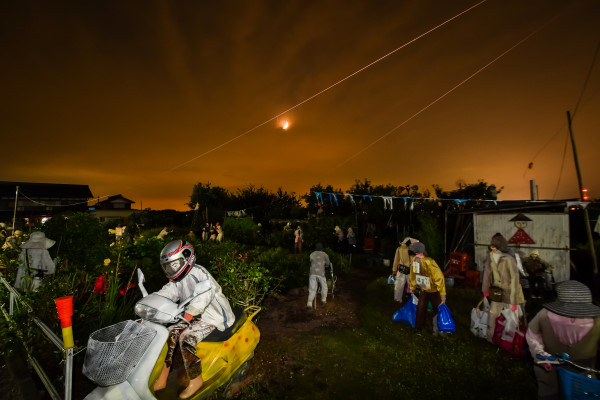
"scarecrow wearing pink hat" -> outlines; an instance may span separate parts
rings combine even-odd
[[[47,250],[54,245],[56,241],[47,238],[43,232],[36,231],[31,234],[29,240],[21,244],[22,251],[19,256],[19,266],[15,282],[15,288],[25,291],[36,291],[40,286],[45,275],[54,274],[55,270],[55,265]]]

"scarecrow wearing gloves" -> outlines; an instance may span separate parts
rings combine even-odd
[[[415,326],[419,334],[425,324],[428,304],[431,302],[435,316],[438,312],[438,306],[446,301],[446,293],[445,278],[441,270],[435,261],[430,257],[425,256],[425,245],[421,242],[416,242],[411,244],[409,248],[410,260],[410,289],[413,297],[418,297],[418,301],[416,313]],[[433,326],[434,334],[437,334],[435,325]]]
[[[600,307],[593,304],[591,291],[587,286],[577,281],[571,280],[560,283],[557,287],[557,300],[543,305],[543,309],[529,322],[526,338],[530,352],[535,362],[534,371],[538,386],[538,399],[557,399],[559,395],[558,375],[556,368],[552,367],[552,363],[556,354],[565,353],[569,354],[570,360],[585,367],[596,368],[597,351],[600,338]]]
[[[179,347],[189,382],[186,388],[180,393],[179,398],[184,399],[191,397],[200,389],[203,384],[201,359],[197,356],[195,346],[215,330],[223,331],[231,326],[235,320],[235,316],[227,299],[222,292],[222,288],[207,270],[200,265],[196,264],[196,257],[193,245],[176,239],[167,244],[163,249],[160,255],[161,266],[169,281],[156,293],[177,303],[193,298],[186,307],[184,317],[186,321],[179,322],[169,327],[168,347],[163,367],[160,375],[154,384],[154,391],[165,389],[172,365],[175,349]]]

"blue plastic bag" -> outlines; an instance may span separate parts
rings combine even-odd
[[[452,333],[456,331],[455,324],[452,317],[450,312],[446,304],[444,302],[438,306],[437,323],[439,332],[448,332]]]
[[[393,316],[393,320],[397,322],[404,322],[410,324],[413,328],[415,327],[416,313],[416,306],[411,298],[402,308],[395,312]]]

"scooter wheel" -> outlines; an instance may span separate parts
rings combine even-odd
[[[250,358],[240,366],[234,373],[229,381],[226,385],[223,392],[225,398],[230,398],[238,392],[244,385],[243,383],[247,376],[249,370],[250,364]]]

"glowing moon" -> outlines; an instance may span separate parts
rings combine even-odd
[[[289,122],[287,121],[285,121],[283,125],[283,129],[286,130],[287,130],[289,126]]]

